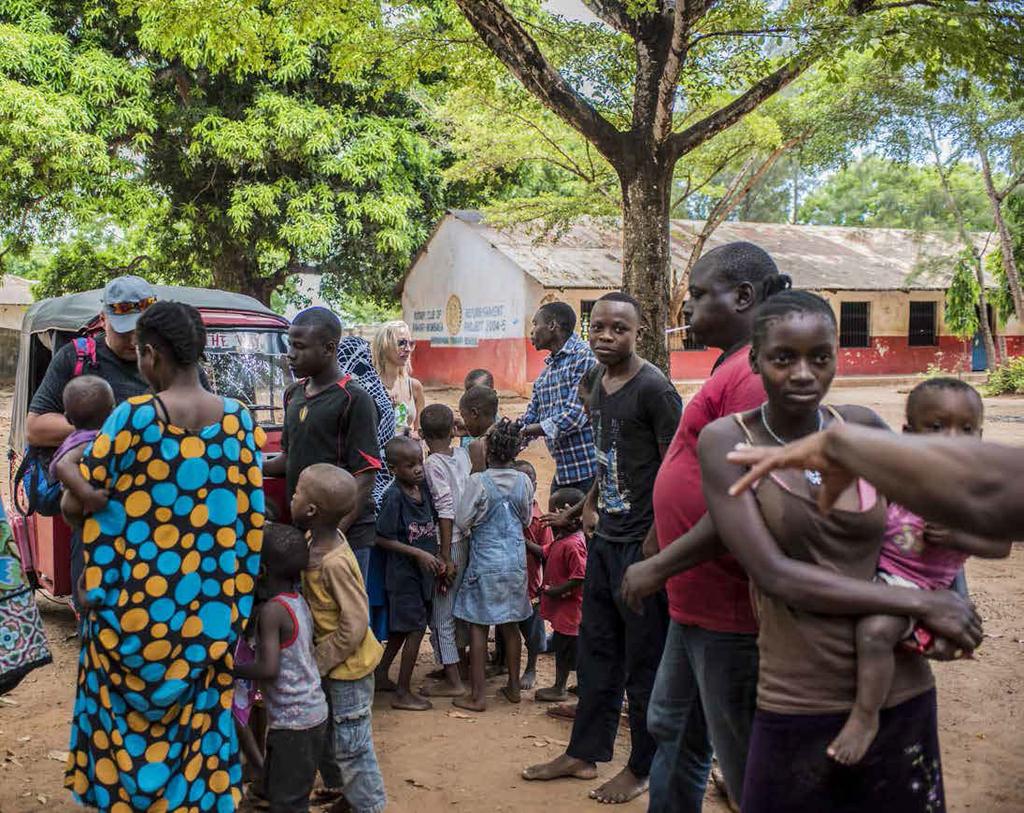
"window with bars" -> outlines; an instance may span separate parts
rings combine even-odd
[[[909,346],[933,346],[937,345],[936,316],[936,302],[910,302],[908,341]]]
[[[589,330],[591,313],[595,302],[594,300],[581,300],[580,305],[580,309],[578,329],[579,334],[582,340],[589,341]]]
[[[870,346],[870,304],[866,302],[842,302],[840,308],[840,347],[849,348],[861,348]]]

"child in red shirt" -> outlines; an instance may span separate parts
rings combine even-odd
[[[582,586],[586,572],[587,548],[583,532],[577,527],[566,530],[565,535],[553,541],[548,548],[544,565],[543,584],[541,591],[541,616],[553,626],[552,648],[555,654],[556,672],[555,682],[552,687],[539,689],[534,698],[539,701],[559,702],[568,699],[567,684],[570,673],[575,670],[577,640],[582,612]],[[584,498],[584,494],[576,488],[561,488],[550,497],[549,508],[552,513],[560,512],[567,507],[579,504]]]

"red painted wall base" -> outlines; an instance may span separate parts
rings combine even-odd
[[[481,340],[476,347],[462,347],[432,346],[426,341],[417,343],[412,360],[414,374],[424,385],[462,387],[465,376],[471,369],[480,368],[489,370],[494,376],[496,389],[526,393],[529,389],[529,380],[527,376],[527,347],[534,352],[527,339],[513,339]]]
[[[481,340],[477,347],[437,347],[424,342],[417,345],[413,359],[414,375],[427,385],[461,387],[466,373],[473,368],[484,368],[493,372],[497,389],[526,394],[543,367],[547,353],[535,351],[528,339]],[[971,342],[944,335],[937,347],[909,347],[906,337],[874,337],[870,348],[842,348],[838,362],[838,375],[850,376],[893,375],[913,375],[923,373],[932,365],[951,372],[969,372],[971,363]],[[670,369],[673,380],[700,380],[707,377],[721,351],[709,349],[700,351],[674,351],[670,353]],[[1024,336],[1007,336],[1005,340],[1009,356],[1024,356]]]

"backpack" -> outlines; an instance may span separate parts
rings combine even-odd
[[[52,451],[48,449],[29,445],[26,450],[14,476],[13,503],[18,513],[25,517],[34,514],[50,517],[60,514],[60,504],[62,493],[60,481],[50,479],[49,468],[52,457]],[[76,359],[72,374],[72,379],[85,374],[87,368],[96,369],[98,365],[96,355],[96,343],[92,337],[79,337],[74,340]]]

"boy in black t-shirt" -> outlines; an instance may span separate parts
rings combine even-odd
[[[635,354],[640,324],[639,306],[630,296],[615,292],[599,299],[591,312],[590,345],[602,367],[594,381],[588,404],[598,456],[598,474],[586,500],[553,519],[556,528],[582,514],[585,528],[592,531],[583,594],[583,610],[578,642],[579,701],[567,752],[551,762],[526,768],[525,779],[548,780],[562,777],[595,778],[597,763],[612,759],[623,694],[628,695],[631,748],[630,760],[621,772],[589,794],[603,803],[624,803],[644,792],[656,746],[646,727],[647,709],[668,626],[667,604],[664,591],[645,600],[642,614],[633,613],[620,599],[621,580],[628,566],[643,558],[642,543],[653,521],[652,491],[657,471],[681,418],[681,400],[671,383],[658,369]]]
[[[287,500],[290,505],[300,473],[307,467],[319,463],[328,463],[346,470],[355,478],[358,490],[354,508],[339,524],[356,556],[365,580],[374,537],[375,509],[371,494],[376,474],[381,467],[377,433],[377,412],[373,399],[351,377],[340,372],[337,359],[337,346],[341,336],[341,321],[326,308],[314,307],[297,314],[289,330],[289,366],[299,380],[285,392],[285,418],[282,436],[282,454],[267,460],[263,466],[266,476],[286,476]]]
[[[388,551],[386,577],[389,606],[389,637],[383,657],[377,669],[376,686],[378,691],[395,690],[392,708],[415,711],[432,709],[431,702],[411,690],[411,678],[421,642],[430,618],[436,578],[444,574],[445,566],[440,558],[436,513],[425,479],[422,449],[419,442],[407,436],[396,436],[386,446],[386,461],[395,479],[382,498],[376,529],[378,546]],[[387,674],[400,649],[402,654],[397,685],[391,683]]]

